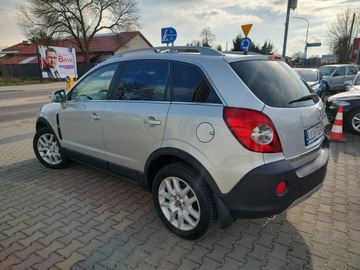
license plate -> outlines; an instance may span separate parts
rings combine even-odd
[[[309,129],[305,130],[305,143],[306,145],[310,145],[311,143],[315,141],[322,136],[323,136],[324,130],[323,122]]]

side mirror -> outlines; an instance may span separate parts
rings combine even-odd
[[[65,90],[61,89],[61,90],[54,91],[51,96],[51,101],[57,103],[66,102],[66,94]]]
[[[352,83],[352,81],[350,80],[346,81],[345,80],[344,85],[351,85]]]

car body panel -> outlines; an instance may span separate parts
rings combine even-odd
[[[340,105],[344,106],[343,107],[343,124],[345,124],[347,120],[349,113],[354,110],[360,108],[360,91],[353,90],[355,91],[350,91],[337,94],[329,97],[326,102],[326,118],[327,116],[328,121],[332,122],[334,121]]]
[[[104,138],[107,161],[113,163],[139,171],[143,171],[145,162],[152,152],[161,147],[170,103],[168,102],[147,102],[125,101],[111,101],[107,103],[103,122]]]
[[[84,154],[102,159],[106,159],[103,137],[103,131],[102,127],[103,123],[103,113],[106,102],[104,101],[87,101],[83,102],[73,101],[69,101],[66,108],[59,111],[59,124],[63,138],[61,142],[62,146]],[[82,133],[78,133],[80,129]]]
[[[329,86],[329,91],[345,91],[346,87],[344,83],[346,81],[352,80],[356,75],[358,71],[358,67],[355,65],[346,64],[343,64],[339,65],[325,65],[320,67],[319,69],[320,71],[323,75],[325,80],[328,82]]]
[[[264,164],[263,154],[244,150],[240,143],[236,139],[229,130],[222,118],[223,110],[223,106],[213,105],[187,104],[173,103],[169,111],[166,131],[165,133],[163,147],[172,147],[182,149],[195,157],[201,161],[214,179],[222,179],[217,184],[221,192],[225,193],[229,192],[244,174],[247,171],[257,166]]]

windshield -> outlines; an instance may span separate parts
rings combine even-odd
[[[291,103],[292,101],[308,95],[314,92],[301,79],[287,64],[281,61],[253,60],[241,61],[231,63],[230,65],[240,78],[259,99],[266,104],[273,107],[296,107],[313,105],[317,101],[312,99]]]
[[[316,71],[312,70],[303,70],[295,69],[295,70],[300,76],[304,81],[309,82],[313,82],[318,81],[318,73]]]
[[[336,67],[328,66],[323,66],[319,68],[320,72],[324,75],[322,76],[330,76],[336,69]]]

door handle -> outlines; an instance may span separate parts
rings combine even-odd
[[[144,119],[144,123],[150,126],[160,125],[161,123],[161,121],[159,120],[157,120],[153,117],[149,117],[146,119]]]
[[[101,119],[101,116],[95,113],[93,113],[90,115],[90,119],[93,121]]]

